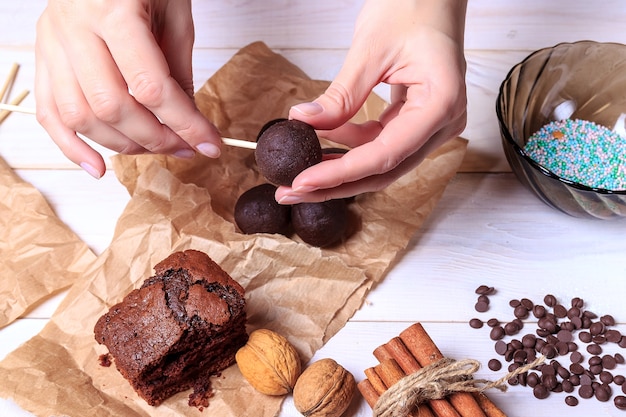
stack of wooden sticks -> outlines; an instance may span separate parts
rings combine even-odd
[[[415,323],[387,343],[376,348],[373,353],[380,364],[365,370],[366,379],[358,383],[359,390],[370,406],[375,409],[380,397],[391,387],[406,376],[418,372],[423,368],[445,358],[420,323]],[[428,417],[506,417],[505,413],[498,408],[484,393],[456,392],[443,399],[431,399],[425,404],[420,404],[418,408],[411,416]]]

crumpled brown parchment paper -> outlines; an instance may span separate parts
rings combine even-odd
[[[81,276],[86,267],[94,261],[96,256],[80,238],[58,218],[40,191],[19,177],[4,160],[0,157],[0,264],[2,268],[0,279],[0,327],[6,326],[48,296],[70,286]]]
[[[294,344],[305,361],[344,325],[361,305],[368,290],[381,280],[406,247],[410,239],[432,210],[463,159],[467,142],[460,138],[448,142],[430,156],[417,168],[383,191],[358,196],[350,206],[355,219],[354,234],[345,243],[335,248],[319,249],[283,236],[267,235],[244,235],[238,232],[232,220],[232,211],[237,198],[244,190],[264,180],[256,173],[252,151],[226,147],[219,161],[197,156],[192,162],[161,156],[117,156],[114,161],[117,175],[130,191],[131,199],[118,222],[111,245],[85,272],[86,278],[74,285],[48,325],[38,335],[10,354],[0,364],[0,396],[11,398],[26,409],[38,415],[101,416],[275,416],[279,411],[283,398],[266,396],[252,390],[234,365],[213,380],[214,395],[209,406],[202,412],[187,405],[188,392],[178,394],[156,408],[149,406],[137,396],[114,368],[103,368],[98,363],[98,356],[106,350],[94,341],[93,327],[98,317],[151,275],[153,266],[172,252],[191,248],[204,251],[246,288],[249,328],[270,328],[284,335]],[[285,117],[287,109],[295,102],[314,99],[329,83],[310,80],[303,72],[261,43],[254,43],[241,50],[198,91],[196,99],[201,110],[214,120],[224,135],[253,140],[263,123],[277,117]],[[373,117],[385,106],[374,96],[358,117]]]

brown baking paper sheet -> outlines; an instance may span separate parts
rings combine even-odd
[[[19,177],[4,160],[0,157],[0,263],[2,270],[0,281],[0,327],[4,327],[50,295],[68,287],[81,277],[85,268],[95,260],[96,256],[81,239],[58,218],[40,191]]]
[[[281,235],[246,235],[239,233],[232,219],[233,207],[239,195],[251,186],[263,181],[256,171],[251,150],[225,147],[221,159],[213,160],[199,156],[191,162],[160,156],[119,156],[114,159],[116,172],[131,194],[130,202],[119,219],[111,244],[85,273],[85,278],[73,286],[48,325],[37,335],[0,362],[0,395],[12,399],[26,409],[38,415],[101,416],[274,416],[279,412],[283,397],[269,397],[253,391],[234,365],[212,380],[215,395],[204,412],[187,405],[188,392],[177,394],[158,407],[151,407],[139,398],[115,369],[99,366],[98,356],[107,350],[95,342],[93,332],[94,323],[108,308],[151,275],[153,266],[174,251],[188,249],[203,250],[246,288],[249,329],[270,328],[284,335],[295,345],[305,362],[331,337],[339,330],[361,305],[369,289],[383,278],[432,210],[463,159],[467,141],[458,138],[443,145],[414,170],[383,191],[358,196],[350,206],[354,220],[352,237],[335,248],[319,249]],[[309,79],[303,72],[261,43],[255,43],[241,50],[199,90],[196,98],[202,111],[215,121],[224,135],[253,140],[263,123],[277,117],[284,117],[289,106],[297,101],[311,100],[322,92],[328,83]],[[359,117],[375,117],[385,106],[374,96]]]

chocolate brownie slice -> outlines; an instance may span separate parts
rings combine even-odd
[[[216,374],[234,363],[235,352],[247,342],[245,300],[244,289],[203,252],[188,250],[174,253],[155,266],[156,275],[146,280],[140,288],[132,291],[119,303],[115,305],[97,321],[94,330],[96,340],[107,347],[119,371],[129,382],[138,394],[151,405],[158,405],[173,394],[193,387],[197,390],[208,383],[210,375]]]

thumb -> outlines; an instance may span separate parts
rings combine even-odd
[[[289,118],[300,120],[307,123],[320,130],[330,130],[341,126],[353,117],[359,110],[378,81],[378,77],[373,76],[368,70],[362,54],[349,53],[344,65],[335,79],[331,83],[324,93],[312,102],[297,104],[290,109]]]

